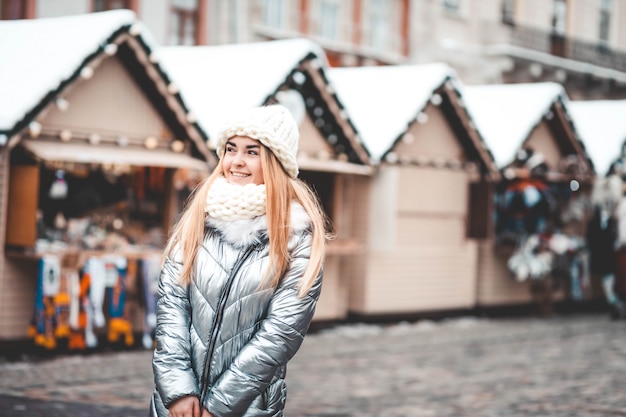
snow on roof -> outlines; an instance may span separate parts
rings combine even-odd
[[[308,55],[313,54],[321,61],[321,65],[327,66],[326,57],[323,51],[317,44],[305,39],[290,39],[261,42],[214,46],[180,46],[164,47],[158,50],[159,63],[179,88],[180,94],[193,112],[199,124],[213,142],[223,124],[239,110],[264,104],[267,98],[274,93],[277,89]]]
[[[0,131],[10,131],[50,93],[56,90],[65,81],[71,78],[82,65],[86,58],[92,54],[121,27],[134,24],[136,20],[134,13],[128,10],[116,10],[84,15],[37,19],[0,21],[0,55],[3,63],[0,67]]]
[[[429,64],[331,68],[328,72],[328,77],[346,111],[374,160],[379,162],[382,157],[393,145],[398,137],[407,130],[408,126],[425,106],[432,96],[433,92],[455,73],[447,64],[433,63]]]
[[[612,163],[620,157],[622,146],[626,138],[626,100],[594,100],[590,101],[570,101],[568,105],[573,121],[598,174],[604,176],[608,171]]]
[[[559,98],[567,98],[564,88],[559,83],[537,83],[507,84],[496,85],[464,86],[462,94],[469,113],[491,152],[498,167],[502,168],[512,162],[515,158],[516,153],[542,118]]]

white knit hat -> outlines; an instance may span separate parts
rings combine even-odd
[[[217,138],[217,156],[222,158],[227,140],[235,136],[244,136],[257,140],[271,150],[280,162],[284,169],[291,178],[296,178],[298,174],[298,167],[296,157],[298,149],[299,131],[297,123],[287,108],[278,104],[253,108],[241,114],[222,129]]]

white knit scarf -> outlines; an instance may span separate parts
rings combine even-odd
[[[207,194],[205,206],[205,211],[210,216],[217,219],[229,221],[233,221],[251,219],[266,213],[266,189],[265,184],[248,184],[243,186],[229,183],[224,177],[218,177],[211,186]]]

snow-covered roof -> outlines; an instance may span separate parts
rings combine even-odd
[[[160,64],[178,87],[181,95],[192,110],[199,124],[208,135],[210,140],[214,140],[226,120],[242,109],[262,105],[280,87],[303,60],[312,55],[320,61],[320,65],[327,66],[326,57],[323,51],[317,44],[305,39],[283,40],[215,46],[182,46],[162,47],[157,53]]]
[[[0,65],[0,146],[6,145],[8,139],[17,134],[34,120],[58,97],[62,97],[64,90],[78,79],[91,77],[100,59],[107,56],[117,56],[129,70],[149,81],[141,87],[151,100],[163,100],[169,111],[162,111],[161,116],[168,122],[169,126],[183,137],[188,135],[195,144],[195,149],[208,160],[214,158],[205,143],[204,133],[186,117],[189,110],[183,100],[171,100],[165,86],[169,77],[157,63],[153,63],[152,54],[158,46],[147,27],[137,19],[131,10],[113,10],[101,12],[61,17],[23,20],[0,21],[0,56],[4,65]]]
[[[348,116],[352,121],[374,161],[379,161],[388,150],[392,147],[399,136],[406,131],[408,127],[432,97],[434,91],[449,78],[454,76],[453,70],[446,64],[435,63],[431,64],[332,68],[328,72],[328,77]]]
[[[0,55],[2,62],[0,66],[0,132],[11,132],[18,122],[34,110],[47,95],[54,92],[65,82],[73,77],[88,57],[96,52],[120,29],[137,23],[133,12],[125,9],[84,15],[37,19],[0,21]]]
[[[616,161],[621,155],[622,146],[626,138],[626,100],[592,100],[590,101],[569,101],[569,107],[573,121],[598,174],[602,176],[606,175],[612,163]]]
[[[463,86],[463,96],[468,112],[471,116],[492,154],[498,167],[502,168],[513,161],[517,152],[536,126],[557,100],[566,100],[566,94],[564,88],[558,83],[545,82],[541,83],[506,84],[471,86]]]

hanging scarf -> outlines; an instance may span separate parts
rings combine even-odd
[[[207,194],[205,206],[205,211],[211,217],[221,220],[229,221],[246,220],[255,218],[266,213],[266,189],[265,184],[248,184],[243,186],[229,183],[224,177],[218,177],[211,186]]]

